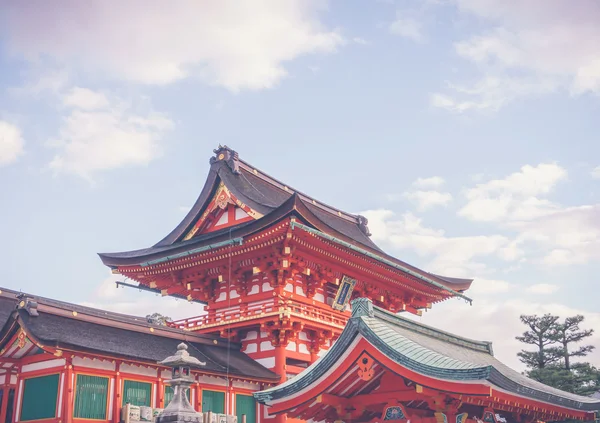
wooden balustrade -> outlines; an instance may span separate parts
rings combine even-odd
[[[206,326],[217,326],[222,323],[241,320],[246,321],[274,315],[283,315],[294,316],[335,326],[344,327],[349,316],[347,312],[341,312],[325,310],[321,307],[299,303],[288,302],[282,305],[274,303],[258,304],[250,304],[243,308],[239,307],[233,307],[220,310],[212,310],[208,313],[203,315],[179,320],[170,323],[170,326],[182,329],[192,330]]]

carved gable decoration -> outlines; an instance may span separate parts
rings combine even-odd
[[[261,218],[263,215],[259,213],[237,199],[225,185],[221,182],[215,194],[203,213],[191,229],[185,236],[183,240],[188,240],[197,235],[232,226],[251,220]]]

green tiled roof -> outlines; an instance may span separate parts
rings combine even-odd
[[[353,314],[340,338],[325,355],[297,377],[283,384],[254,395],[262,402],[292,394],[306,387],[316,380],[337,362],[356,337],[361,335],[366,339],[378,350],[397,363],[406,368],[424,375],[450,381],[477,381],[525,397],[574,409],[590,411],[600,409],[600,400],[576,395],[555,389],[528,378],[505,365],[494,357],[491,343],[472,340],[448,333],[400,316],[374,306],[368,298],[355,299],[352,304]]]

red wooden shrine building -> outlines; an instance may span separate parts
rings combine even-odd
[[[175,229],[153,247],[121,253],[100,254],[102,261],[117,273],[163,295],[175,295],[206,304],[204,315],[175,322],[174,326],[196,333],[212,334],[240,342],[245,353],[286,380],[300,373],[326,351],[341,334],[350,315],[349,299],[356,297],[368,297],[377,305],[393,312],[405,311],[417,314],[434,303],[456,296],[469,300],[463,293],[471,284],[471,280],[450,278],[428,273],[389,256],[370,240],[366,219],[331,207],[282,183],[240,159],[236,151],[220,146],[215,152],[204,188],[189,213]],[[265,410],[262,419],[271,419]],[[286,416],[276,416],[279,422]]]
[[[0,332],[0,422],[4,423],[33,421],[50,423],[117,422],[121,420],[121,409],[126,403],[157,409],[165,408],[174,394],[167,382],[171,377],[171,370],[157,363],[175,352],[179,343],[186,342],[191,355],[203,361],[206,365],[193,371],[196,382],[190,390],[189,399],[195,410],[247,416],[247,422],[256,423],[257,407],[251,393],[279,382],[279,377],[241,352],[241,344],[228,342],[216,336],[193,333],[148,322],[146,318],[114,313],[46,298],[34,297],[4,289],[0,290],[0,324],[4,326]]]
[[[107,411],[81,418],[117,422],[118,410],[127,398],[135,403],[142,398],[153,407],[164,406],[168,399],[162,369],[156,362],[173,353],[175,344],[184,339],[202,362],[209,356],[212,368],[198,370],[190,401],[200,410],[249,415],[249,423],[303,419],[339,421],[421,420],[425,423],[456,423],[476,418],[495,423],[499,412],[510,421],[592,419],[596,403],[567,394],[546,391],[494,361],[489,344],[470,341],[397,317],[399,312],[418,314],[438,302],[454,297],[470,300],[464,293],[473,281],[431,274],[388,255],[371,241],[365,218],[333,208],[282,183],[240,159],[237,153],[224,146],[214,151],[206,183],[190,212],[172,232],[152,247],[134,251],[100,254],[100,259],[116,273],[137,283],[127,285],[204,304],[204,313],[166,326],[158,327],[142,319],[41,299],[16,299],[16,293],[1,293],[19,306],[8,308],[0,338],[0,372],[4,372],[2,412],[6,415],[11,404],[12,420],[0,420],[5,423],[33,420],[78,422],[75,413],[79,389],[92,389],[96,396],[86,402]],[[48,411],[54,403],[55,411],[39,419],[23,413],[25,402],[43,387],[54,386],[56,377],[56,395],[46,400]],[[247,401],[253,391],[262,405]],[[355,305],[352,317],[350,301],[355,298]],[[52,380],[37,380],[55,374]]]

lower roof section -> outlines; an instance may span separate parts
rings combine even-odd
[[[281,385],[255,394],[258,400],[270,407],[271,413],[288,412],[294,417],[309,419],[327,418],[322,408],[316,405],[314,399],[324,395],[337,395],[343,397],[372,394],[382,391],[377,379],[385,375],[399,378],[412,386],[414,398],[424,400],[423,391],[442,393],[459,398],[466,404],[476,405],[489,404],[505,407],[508,403],[518,413],[537,409],[547,421],[573,419],[592,420],[596,410],[600,410],[600,400],[576,395],[555,389],[525,377],[502,363],[493,356],[491,343],[471,340],[432,328],[396,315],[374,306],[370,300],[361,298],[352,302],[353,315],[341,336],[328,353],[297,377]],[[339,390],[346,382],[347,388]]]
[[[205,335],[200,335],[177,329],[151,324],[145,318],[125,315],[76,305],[44,298],[26,297],[11,291],[2,290],[0,296],[0,317],[4,326],[0,332],[0,343],[8,342],[15,331],[21,329],[39,345],[56,350],[83,352],[104,357],[121,358],[155,364],[171,355],[182,341],[187,344],[190,355],[207,364],[198,370],[211,374],[227,374],[243,378],[276,383],[280,377],[243,353],[239,344],[229,343],[221,338]],[[28,302],[35,303],[31,307],[27,306]]]

